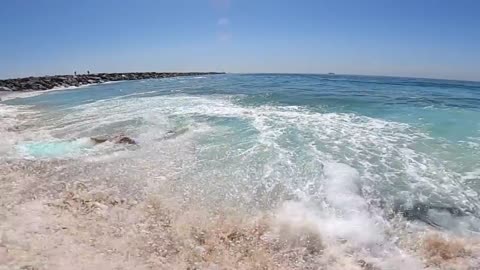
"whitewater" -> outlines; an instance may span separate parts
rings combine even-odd
[[[227,74],[220,75],[127,81],[31,94],[11,96],[0,103],[0,269],[370,269],[480,269],[480,83],[472,82],[383,77],[295,74]],[[120,144],[110,140],[99,144],[91,139],[99,136],[114,137],[120,134],[133,138],[137,144]]]

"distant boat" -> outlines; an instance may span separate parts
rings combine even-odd
[[[334,73],[328,73],[328,75],[337,75]]]

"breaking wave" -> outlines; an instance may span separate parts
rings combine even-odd
[[[330,112],[322,108],[270,104],[256,105],[248,104],[242,95],[192,95],[182,94],[153,96],[153,91],[141,94],[129,94],[58,109],[0,105],[1,163],[0,198],[0,269],[195,269],[473,269],[480,266],[478,199],[475,170],[465,174],[456,163],[443,158],[444,152],[433,150],[444,142],[413,125],[345,112]],[[91,137],[120,133],[133,137],[139,146],[122,145],[109,142],[97,145],[92,143]]]

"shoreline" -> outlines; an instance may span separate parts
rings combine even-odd
[[[35,77],[31,77],[10,79],[0,80],[0,93],[25,92],[40,91],[60,89],[64,89],[70,87],[76,87],[95,84],[111,82],[132,80],[155,79],[176,77],[185,76],[202,76],[207,75],[226,74],[223,72],[143,72],[130,72],[128,73],[102,73],[92,74],[70,75],[59,75]]]

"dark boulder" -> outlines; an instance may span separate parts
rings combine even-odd
[[[120,136],[116,136],[113,141],[116,143],[121,144],[130,144],[135,145],[137,144],[136,141],[129,137],[122,135],[118,135]]]
[[[93,144],[100,144],[108,141],[112,142],[116,144],[124,144],[137,145],[137,142],[133,139],[129,137],[122,134],[111,137],[93,137],[89,138],[95,143]]]
[[[399,213],[406,219],[412,221],[420,221],[425,223],[433,227],[440,228],[444,225],[435,217],[435,213],[441,213],[449,215],[451,217],[471,217],[480,218],[477,212],[473,209],[461,209],[457,207],[453,206],[441,205],[435,205],[419,202],[417,202],[411,206],[407,205],[397,204],[393,209],[393,213]]]

